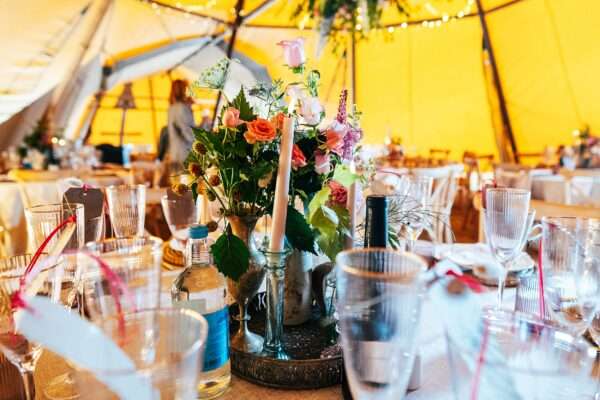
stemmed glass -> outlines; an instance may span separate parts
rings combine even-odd
[[[600,262],[598,250],[600,246],[600,220],[571,217],[542,218],[543,231],[542,256],[544,291],[546,304],[553,318],[568,330],[577,335],[582,335],[591,324],[597,309],[600,296]]]
[[[30,342],[23,336],[15,331],[13,316],[14,311],[11,306],[11,296],[19,289],[21,280],[32,257],[31,255],[22,255],[0,260],[0,348],[8,360],[16,366],[22,376],[26,399],[31,400],[35,399],[35,391],[33,373],[37,362],[41,354],[41,348],[38,344]],[[49,297],[53,302],[59,302],[61,289],[64,277],[63,263],[57,263],[42,267],[42,272],[47,274],[43,284],[39,286],[36,295]]]
[[[402,196],[401,207],[404,215],[402,224],[407,236],[408,251],[414,252],[416,242],[424,229],[430,221],[430,205],[433,183],[433,178],[428,176],[409,176],[406,195]]]
[[[76,216],[76,226],[74,231],[65,246],[65,250],[76,250],[82,248],[87,234],[95,237],[99,236],[101,217],[90,220],[90,225],[86,226],[84,218],[85,214],[83,205],[78,203],[65,204],[60,202],[55,204],[46,204],[30,207],[25,210],[29,240],[33,249],[37,249],[56,227],[72,216]],[[77,284],[76,279],[78,275],[77,264],[73,255],[64,255],[64,281],[61,289],[61,303],[68,308],[72,308],[76,298]],[[53,378],[44,389],[44,394],[50,399],[68,400],[78,397],[71,374],[67,372]],[[67,233],[65,226],[49,241],[45,250],[50,251],[62,235]]]
[[[404,399],[413,364],[416,344],[416,332],[420,317],[421,306],[424,293],[424,280],[421,275],[426,269],[426,262],[415,254],[384,249],[373,248],[344,251],[336,257],[337,281],[337,307],[344,359],[344,363],[348,376],[353,398],[357,400]]]
[[[193,200],[192,196],[178,196],[171,199],[166,195],[161,198],[162,209],[169,228],[179,247],[178,251],[184,251],[185,243],[189,237],[189,227],[193,224],[198,223],[199,216],[197,204]]]
[[[145,234],[146,187],[145,185],[122,185],[120,186],[111,186],[106,189],[110,220],[116,237],[120,238],[137,236],[142,238]]]
[[[506,275],[511,263],[522,249],[527,229],[526,221],[528,216],[530,200],[530,192],[525,190],[509,188],[495,188],[486,190],[485,226],[487,241],[493,255],[503,268],[498,277],[498,297],[497,308],[501,308],[502,304]]]

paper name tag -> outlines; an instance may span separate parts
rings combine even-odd
[[[29,340],[35,342],[94,374],[98,380],[103,383],[122,399],[131,400],[152,400],[156,394],[148,378],[136,373],[107,376],[100,371],[134,371],[136,367],[134,363],[122,349],[118,346],[97,327],[59,304],[53,303],[47,298],[36,296],[24,299],[33,311],[21,309],[15,315],[15,325],[17,330]]]
[[[100,189],[94,188],[70,188],[63,194],[63,203],[68,204],[78,203],[83,205],[84,209],[85,229],[85,243],[96,240],[96,229],[98,225],[92,223],[92,220],[103,215],[104,199],[104,195]]]
[[[189,225],[189,216],[190,210],[193,210],[196,206],[194,201],[193,196],[191,191],[187,191],[183,194],[179,195],[173,192],[171,188],[167,188],[167,198],[170,200],[176,200],[178,203],[178,207],[172,208],[170,214],[170,221],[167,222],[172,225]]]

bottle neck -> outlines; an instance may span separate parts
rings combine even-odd
[[[367,203],[365,229],[365,234],[364,247],[387,247],[388,239],[388,231],[387,198],[383,196],[369,196],[367,199]]]

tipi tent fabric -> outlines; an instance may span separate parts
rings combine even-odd
[[[407,22],[398,15],[384,15],[384,22],[393,25],[383,31],[369,33],[369,39],[358,43],[355,54],[356,98],[363,115],[367,143],[381,143],[388,134],[401,135],[408,150],[423,153],[434,146],[452,149],[452,158],[459,158],[464,150],[486,153],[495,152],[496,142],[492,120],[495,110],[488,100],[490,95],[482,53],[482,32],[474,0],[410,0],[420,6]],[[600,95],[597,72],[600,68],[600,50],[594,42],[600,35],[600,25],[594,22],[600,17],[600,3],[593,0],[482,0],[511,122],[519,152],[541,151],[544,146],[571,142],[573,130],[587,124],[593,133],[600,131]],[[231,11],[237,0],[199,2],[195,0],[168,0],[156,1],[114,0],[112,19],[101,26],[108,31],[101,46],[104,63],[112,63],[148,52],[176,39],[221,34],[226,27],[217,20],[232,22],[235,18]],[[235,45],[237,51],[267,67],[270,77],[288,77],[276,41],[299,36],[306,37],[309,54],[315,54],[318,40],[312,31],[297,29],[304,21],[289,17],[298,3],[281,0],[266,3],[260,0],[246,0],[243,15],[262,5],[263,12],[240,29]],[[350,48],[343,59],[344,47],[335,54],[327,47],[314,65],[322,72],[322,89],[329,110],[333,111],[340,88],[352,86]],[[37,11],[34,28],[38,36],[48,39],[47,31],[59,37],[65,21],[72,21],[81,11],[82,5],[76,0],[56,0],[52,6]],[[26,12],[31,12],[33,0],[19,2],[11,14],[18,14],[22,25],[30,26]],[[10,56],[0,70],[17,70],[24,62]],[[0,100],[17,94],[7,92],[8,83],[2,80]],[[47,23],[55,17],[64,22],[57,26]],[[24,45],[32,40],[30,35],[19,39]],[[36,92],[35,99],[44,94]],[[199,21],[195,26],[189,20]]]
[[[97,79],[102,66],[187,38],[202,38],[219,34],[224,29],[223,25],[213,19],[187,15],[183,13],[161,14],[150,5],[136,0],[54,0],[50,3],[41,3],[35,0],[26,0],[13,4],[0,15],[0,123],[6,121],[0,126],[1,148],[20,143],[24,134],[31,129],[45,108],[44,99],[32,111],[26,108],[40,99],[60,83],[69,81],[71,90],[68,96],[86,97],[77,95],[85,86],[90,86],[89,80]],[[80,62],[79,72],[80,80],[67,75],[77,50],[82,44],[82,37],[94,20],[93,11],[101,7],[104,2],[108,4],[85,55]],[[59,105],[70,114],[79,114],[83,109],[80,102],[72,109],[65,109],[65,103],[73,105],[73,101],[69,100]]]

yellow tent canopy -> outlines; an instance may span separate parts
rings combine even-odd
[[[328,111],[333,112],[339,91],[344,87],[355,90],[354,96],[363,115],[366,143],[380,144],[387,135],[400,135],[410,152],[425,153],[430,148],[448,148],[456,160],[467,150],[483,153],[495,153],[503,138],[497,138],[498,102],[489,72],[489,56],[484,55],[482,29],[475,0],[431,1],[412,0],[417,6],[409,18],[391,11],[384,14],[385,29],[368,32],[368,38],[357,43],[353,51],[350,39],[333,53],[331,47],[325,48],[318,59],[312,57],[310,66],[320,69],[322,76],[322,92]],[[600,3],[594,0],[481,0],[510,122],[519,152],[540,152],[544,146],[571,142],[573,130],[587,124],[592,132],[600,131],[600,91],[596,71],[600,70],[600,53],[593,39],[600,37]],[[231,40],[237,0],[172,0],[150,1],[128,0],[90,0],[89,8],[103,2],[111,3],[78,67],[80,87],[93,75],[98,83],[85,90],[71,90],[80,98],[69,108],[69,132],[76,137],[85,131],[83,121],[95,114],[91,138],[100,132],[114,132],[121,119],[120,110],[109,112],[125,81],[131,81],[135,97],[148,97],[149,81],[153,87],[155,117],[148,118],[149,113],[126,121],[132,132],[143,132],[139,140],[153,142],[164,119],[164,101],[168,96],[168,77],[164,74],[202,46]],[[43,59],[34,50],[9,53],[2,45],[0,71],[11,72],[26,64],[19,81],[7,72],[0,80],[0,119],[7,121],[0,126],[0,134],[18,141],[44,109],[42,102],[65,78],[68,56],[77,43],[76,38],[87,17],[77,0],[56,0],[51,7],[35,7],[32,0],[26,0],[15,6],[13,22],[3,14],[0,22],[5,38],[13,37],[8,30],[16,23],[23,24],[29,13],[36,19],[40,32],[51,32],[58,38],[51,48],[63,49]],[[246,17],[237,33],[234,48],[239,54],[265,67],[271,77],[289,77],[276,42],[288,38],[305,36],[308,54],[315,55],[318,38],[304,18],[292,19],[297,3],[280,0],[244,0],[241,15]],[[90,112],[93,96],[101,86],[102,68],[147,55],[156,55],[166,65],[114,79],[100,103],[99,113]],[[170,55],[167,62],[155,53],[163,47],[192,40],[204,40]],[[207,94],[200,108],[214,108],[214,95]],[[16,39],[15,45],[25,49],[33,35]],[[51,70],[55,72],[50,79],[39,79]],[[93,69],[94,74],[82,74]]]

